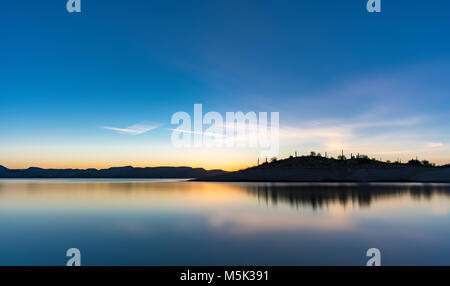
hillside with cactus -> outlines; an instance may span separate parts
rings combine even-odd
[[[309,156],[295,157],[292,156],[286,159],[278,160],[274,158],[269,161],[257,166],[234,172],[231,172],[209,177],[201,180],[204,181],[229,181],[258,182],[450,182],[450,166],[447,165],[438,167],[426,161],[421,161],[414,159],[406,163],[394,162],[383,162],[363,155],[353,156],[349,160],[344,156],[340,156],[336,159],[319,156],[314,153]]]

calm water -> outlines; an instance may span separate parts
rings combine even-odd
[[[65,253],[68,248],[76,247],[82,251],[82,265],[364,265],[367,260],[365,253],[368,248],[375,247],[381,249],[383,265],[450,265],[450,185],[438,184],[374,184],[368,185],[346,184],[281,184],[259,183],[208,183],[177,181],[122,180],[0,180],[0,265],[65,265],[67,259]]]

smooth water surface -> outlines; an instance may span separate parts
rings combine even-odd
[[[69,247],[81,250],[83,265],[365,265],[367,248],[380,248],[383,265],[450,265],[450,185],[440,184],[314,184],[286,183],[209,183],[169,180],[0,180],[0,265],[66,265],[66,251]]]

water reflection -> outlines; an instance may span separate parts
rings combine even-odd
[[[297,209],[302,206],[307,206],[316,209],[326,208],[331,204],[338,203],[344,207],[349,205],[361,207],[368,207],[376,200],[399,197],[408,195],[417,200],[430,200],[435,195],[442,195],[450,197],[450,184],[351,184],[285,184],[281,183],[277,184],[257,183],[259,184],[249,184],[243,189],[268,205],[287,204]]]
[[[448,225],[450,218],[450,184],[310,184],[276,183],[230,183],[130,180],[0,180],[0,265],[65,265],[65,250],[74,246],[82,250],[85,265],[365,265],[365,250],[375,246],[383,251],[383,265],[450,265],[450,229]]]
[[[194,207],[206,208],[230,205],[234,205],[244,201],[249,204],[248,196],[260,204],[268,207],[287,206],[296,209],[307,207],[315,210],[326,209],[332,206],[368,208],[375,202],[379,200],[399,199],[408,197],[415,200],[430,200],[437,195],[450,198],[450,184],[388,183],[374,183],[370,184],[350,183],[215,183],[189,182],[181,180],[38,180],[0,180],[0,205],[31,207],[39,207],[41,203],[48,205],[78,205],[104,206],[109,207],[111,203],[127,206],[135,206]]]

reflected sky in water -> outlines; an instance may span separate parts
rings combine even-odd
[[[81,249],[83,265],[366,265],[365,251],[374,247],[381,249],[383,265],[450,265],[450,184],[335,184],[267,183],[209,183],[164,180],[0,180],[0,265],[66,265],[65,250],[73,247]]]

